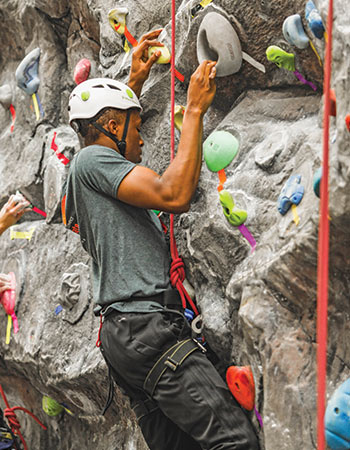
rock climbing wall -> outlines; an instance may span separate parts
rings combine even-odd
[[[299,13],[308,36],[323,60],[325,41],[314,37],[305,20],[305,0],[215,0],[192,16],[191,11],[200,1],[177,0],[176,68],[185,78],[184,82],[176,81],[176,104],[186,105],[186,92],[191,74],[198,64],[196,45],[200,25],[207,14],[216,13],[227,19],[238,35],[242,50],[266,68],[265,74],[244,60],[238,73],[217,78],[217,95],[204,121],[204,139],[216,130],[226,130],[240,142],[238,155],[226,169],[225,189],[230,192],[238,208],[248,212],[246,226],[257,243],[254,253],[243,235],[225,219],[218,195],[218,176],[203,164],[199,186],[190,211],[177,218],[176,229],[179,249],[185,261],[188,279],[195,288],[197,302],[202,310],[205,335],[220,357],[223,370],[231,364],[251,365],[256,385],[256,407],[263,419],[263,429],[252,415],[263,449],[303,450],[316,448],[316,284],[319,199],[313,193],[313,175],[321,164],[322,146],[322,69],[311,46],[303,50],[289,45],[281,31],[285,17]],[[80,147],[77,137],[67,124],[68,95],[75,85],[72,72],[80,59],[87,58],[91,61],[90,77],[105,76],[127,81],[131,58],[122,39],[109,25],[108,12],[119,5],[128,8],[127,28],[136,39],[153,28],[164,27],[163,42],[171,46],[170,1],[62,0],[58,2],[37,0],[1,0],[0,7],[2,30],[0,54],[0,206],[19,189],[47,218],[33,211],[0,237],[0,272],[15,272],[17,281],[17,313],[20,332],[11,335],[10,345],[5,344],[7,316],[0,309],[0,380],[11,404],[27,406],[49,427],[45,432],[30,418],[18,413],[30,449],[147,449],[126,399],[117,389],[113,405],[104,417],[100,416],[108,391],[107,369],[95,344],[99,324],[93,313],[89,258],[81,248],[78,236],[65,230],[61,224],[59,193],[71,160]],[[334,52],[332,86],[337,96],[337,116],[331,120],[330,175],[330,265],[328,369],[328,395],[349,376],[349,292],[350,160],[348,155],[350,136],[345,124],[345,116],[350,113],[350,12],[345,2],[335,2]],[[141,98],[143,112],[144,164],[162,173],[170,160],[170,82],[169,65],[158,65],[153,68]],[[36,110],[34,98],[16,85],[15,72],[23,57],[40,47],[38,98],[43,111]],[[297,208],[282,215],[277,210],[277,200],[288,177],[299,174],[305,195]],[[301,83],[294,74],[268,61],[265,52],[271,44],[295,55],[295,67],[317,90]],[[73,413],[50,417],[43,412],[41,402],[44,394],[64,404]],[[328,0],[315,1],[326,24]],[[16,117],[13,131],[10,104],[15,108]]]

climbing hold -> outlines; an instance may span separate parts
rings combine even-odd
[[[35,230],[35,227],[31,227],[28,231],[16,231],[16,229],[15,227],[11,227],[10,230],[10,238],[11,240],[16,239],[26,239],[29,241],[30,241],[32,237]]]
[[[313,1],[309,0],[306,4],[305,9],[305,17],[309,27],[312,32],[315,36],[317,38],[321,40],[325,33],[325,29],[320,14],[317,9]]]
[[[223,211],[225,216],[231,225],[236,226],[244,237],[252,247],[252,252],[254,251],[256,246],[256,242],[254,238],[248,229],[244,224],[247,218],[247,212],[243,210],[234,209],[235,204],[231,195],[228,191],[220,189],[219,194],[220,202],[223,208]]]
[[[304,49],[308,47],[309,43],[309,39],[304,30],[302,23],[301,17],[298,13],[293,15],[286,18],[283,24],[283,34],[288,43],[295,46],[300,49]]]
[[[221,129],[220,131],[215,131],[208,136],[203,145],[204,154],[204,158],[207,165],[208,169],[214,172],[217,172],[223,169],[230,164],[237,154],[238,153],[239,145],[237,138],[230,133]]]
[[[250,56],[241,50],[241,46],[240,41],[235,30],[229,21],[219,13],[211,12],[204,17],[199,29],[197,39],[197,56],[199,63],[205,60],[210,60],[217,61],[216,70],[216,77],[222,77],[227,76],[238,72],[241,67],[243,59],[259,70],[265,73],[265,67]]]
[[[345,118],[345,120],[346,126],[349,132],[350,132],[350,114],[348,114]]]
[[[54,133],[51,144],[51,149],[55,152],[57,157],[62,163],[62,164],[67,165],[70,161],[66,156],[58,151],[58,147],[55,141],[57,134],[57,132],[54,132]]]
[[[235,205],[234,201],[230,193],[226,190],[221,190],[219,193],[219,197],[221,205],[222,206],[224,215],[231,225],[236,226],[242,225],[247,219],[247,212],[243,210],[234,209]]]
[[[150,58],[156,51],[160,51],[162,53],[161,54],[157,60],[156,63],[159,64],[167,64],[170,62],[171,56],[169,49],[166,47],[153,46],[148,48],[148,57]]]
[[[126,15],[128,14],[128,10],[125,6],[111,10],[108,14],[109,22],[111,26],[118,34],[122,35],[123,44],[124,50],[126,53],[130,51],[130,48],[127,41],[134,47],[138,44],[137,40],[132,36],[128,29],[126,25]]]
[[[192,18],[200,11],[202,10],[213,1],[211,0],[202,0],[201,2],[191,9],[191,14]]]
[[[204,17],[199,29],[197,39],[197,56],[199,63],[205,60],[210,60],[217,61],[216,70],[216,77],[222,77],[236,73],[240,70],[242,63],[242,53],[240,41],[236,32],[229,21],[219,13],[211,12]]]
[[[17,68],[15,75],[17,81],[17,85],[28,94],[31,95],[37,92],[40,84],[38,73],[40,54],[40,48],[36,48],[29,53],[22,61]]]
[[[89,76],[91,68],[91,63],[89,59],[85,58],[82,58],[76,65],[74,71],[74,80],[77,85],[81,83],[82,82],[87,80]]]
[[[300,183],[301,179],[301,175],[292,175],[287,181],[283,187],[280,194],[278,198],[277,206],[279,211],[281,215],[285,215],[292,205],[292,204],[297,205],[301,202],[304,194],[304,187]]]
[[[11,88],[9,84],[6,84],[0,87],[0,102],[5,109],[9,109],[12,103],[12,92]]]
[[[55,400],[48,396],[44,395],[43,394],[42,401],[42,407],[45,413],[50,416],[52,417],[56,416],[60,414],[64,411],[64,407]]]
[[[175,105],[174,118],[174,124],[176,128],[177,129],[181,132],[182,131],[183,119],[185,111],[185,107],[180,105]]]
[[[44,112],[40,102],[39,96],[37,94],[38,89],[40,84],[40,80],[38,74],[40,54],[40,48],[36,48],[29,53],[22,61],[17,68],[15,75],[18,86],[28,94],[32,96],[32,98],[37,120],[39,120],[40,116],[44,116]]]
[[[336,117],[336,95],[334,90],[332,89],[330,89],[330,115],[334,117]]]
[[[108,12],[108,17],[110,25],[117,33],[123,35],[125,31],[126,21],[126,16],[128,13],[128,9],[125,7],[118,7],[120,8],[113,9]]]
[[[328,403],[325,415],[325,430],[327,445],[333,450],[346,450],[350,448],[350,379],[348,379],[336,389]]]
[[[253,374],[250,366],[231,366],[227,369],[226,376],[226,380],[229,388],[232,394],[240,405],[245,409],[249,411],[253,410],[255,402],[255,386]]]
[[[62,313],[63,307],[60,305],[58,305],[55,309],[55,315],[58,315],[61,311]]]
[[[279,68],[283,68],[287,70],[292,71],[299,81],[310,86],[313,90],[317,90],[316,86],[311,82],[305,79],[295,68],[295,55],[291,53],[286,52],[277,46],[269,46],[266,51],[267,59],[275,63]]]
[[[10,129],[11,133],[12,132],[14,131],[14,127],[16,116],[16,114],[15,109],[12,103],[12,91],[10,85],[6,84],[0,87],[0,102],[3,106],[5,109],[9,109],[12,117],[12,123]]]
[[[291,53],[288,53],[280,48],[280,47],[273,45],[274,46],[269,46],[266,51],[267,59],[270,61],[275,63],[279,68],[283,68],[289,71],[295,71],[295,55]]]
[[[12,272],[9,273],[10,279],[10,289],[3,292],[0,298],[0,301],[3,306],[8,317],[8,321],[6,337],[6,344],[8,345],[10,341],[10,336],[11,326],[13,322],[14,331],[15,335],[19,330],[17,317],[15,313],[16,291],[16,281],[15,274]]]
[[[322,177],[322,167],[320,167],[315,173],[313,179],[313,189],[315,194],[319,199],[320,197],[320,185]]]

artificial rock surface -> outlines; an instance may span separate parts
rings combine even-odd
[[[202,310],[206,337],[220,357],[223,369],[231,364],[252,365],[256,386],[256,404],[264,422],[264,429],[258,431],[262,447],[268,450],[310,450],[316,448],[316,316],[317,237],[319,202],[312,189],[313,172],[322,164],[322,71],[311,48],[300,50],[293,48],[283,39],[282,24],[287,15],[301,13],[307,34],[312,37],[304,20],[304,1],[271,0],[216,0],[192,19],[189,11],[198,2],[177,0],[176,67],[186,77],[183,84],[176,82],[176,103],[185,105],[189,77],[196,67],[196,38],[201,21],[209,11],[223,14],[232,23],[241,41],[242,49],[266,67],[266,75],[244,62],[239,73],[218,79],[216,97],[204,120],[204,139],[214,130],[228,130],[240,141],[239,154],[226,170],[227,180],[225,187],[232,195],[238,208],[248,211],[247,227],[258,243],[254,253],[237,229],[230,226],[222,212],[217,193],[218,177],[203,165],[200,182],[190,211],[177,218],[176,230],[179,249],[185,261],[188,279],[195,288],[197,301]],[[14,132],[10,132],[11,119],[7,99],[0,108],[0,206],[18,189],[48,215],[46,220],[34,213],[27,213],[12,232],[34,230],[32,239],[11,239],[11,229],[5,232],[0,239],[0,272],[15,271],[17,279],[17,312],[20,330],[5,346],[6,316],[0,309],[0,381],[12,405],[23,405],[33,411],[49,428],[45,432],[29,418],[18,413],[30,449],[145,450],[146,446],[125,397],[117,389],[113,405],[104,418],[100,416],[108,388],[106,367],[95,344],[99,320],[94,317],[88,256],[81,248],[79,238],[60,225],[59,192],[68,170],[58,159],[51,148],[54,132],[59,151],[71,160],[80,147],[77,137],[67,125],[67,98],[74,86],[73,75],[75,65],[84,56],[92,61],[91,77],[108,75],[126,82],[131,58],[124,53],[121,38],[109,27],[107,13],[118,5],[128,7],[127,26],[136,39],[153,28],[164,27],[163,40],[170,47],[170,1],[82,1],[0,0],[1,33],[0,54],[0,87],[16,108],[17,115]],[[344,2],[336,2],[334,16],[333,73],[332,84],[337,96],[337,117],[331,120],[331,138],[336,138],[330,149],[330,266],[328,372],[328,396],[350,375],[349,330],[349,271],[350,181],[349,136],[344,119],[350,111],[350,44],[349,9]],[[167,66],[155,66],[145,86],[141,100],[143,107],[144,164],[162,173],[169,162],[170,75]],[[29,96],[15,86],[14,71],[24,56],[36,47],[41,47],[39,95],[46,115],[37,122]],[[297,210],[301,221],[296,227],[291,210],[283,217],[277,212],[277,198],[286,180],[297,172],[306,192]],[[294,75],[276,67],[265,59],[265,50],[271,44],[296,53],[296,68],[319,88],[316,93],[299,83]],[[40,407],[43,393],[65,403],[75,416],[48,417]],[[326,22],[328,1],[320,0],[316,2]],[[322,56],[325,42],[312,38]]]

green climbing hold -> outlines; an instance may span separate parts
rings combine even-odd
[[[89,99],[90,95],[89,91],[85,91],[81,93],[81,98],[83,101],[87,101]]]
[[[230,193],[226,190],[221,190],[219,193],[220,202],[223,209],[224,214],[230,224],[237,227],[243,224],[247,219],[247,212],[243,210],[235,209],[235,204],[233,199]]]
[[[239,145],[237,138],[230,133],[226,131],[220,130],[222,131],[216,131],[210,134],[210,135],[205,141],[203,145],[204,154],[204,158],[207,165],[208,169],[214,172],[217,172],[223,169],[231,163],[238,153]]]
[[[161,54],[157,60],[156,63],[159,64],[167,64],[170,62],[171,56],[170,52],[168,48],[164,46],[164,47],[157,46],[153,46],[148,48],[148,57],[150,58],[156,51],[160,51],[162,53]]]
[[[48,415],[53,417],[58,415],[64,411],[64,407],[55,400],[45,395],[43,395],[42,402],[42,407],[45,413]]]
[[[134,94],[133,93],[130,89],[126,89],[126,92],[129,98],[133,98]]]
[[[267,59],[270,61],[275,63],[279,68],[283,68],[289,71],[295,71],[295,55],[291,53],[288,53],[279,47],[274,45],[269,47],[268,47],[266,51]]]

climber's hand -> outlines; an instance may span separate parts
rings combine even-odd
[[[0,274],[0,294],[6,290],[11,289],[11,282],[10,284],[11,279],[9,275],[4,274]]]
[[[157,41],[157,38],[163,30],[159,29],[148,33],[142,36],[138,45],[134,49],[132,55],[132,62],[128,85],[133,89],[137,96],[140,96],[143,84],[149,76],[150,69],[160,56],[160,51],[155,52],[149,59],[148,54],[148,49],[152,46],[163,46],[165,45]]]
[[[9,199],[5,205],[4,205],[0,211],[0,235],[8,228],[13,225],[22,217],[25,212],[29,211],[31,209],[27,207],[31,204],[23,197],[18,201],[15,195],[11,195]]]
[[[216,75],[215,61],[204,60],[198,67],[191,77],[187,95],[187,109],[199,110],[203,114],[206,112],[212,102],[215,95],[216,89],[215,77]]]

